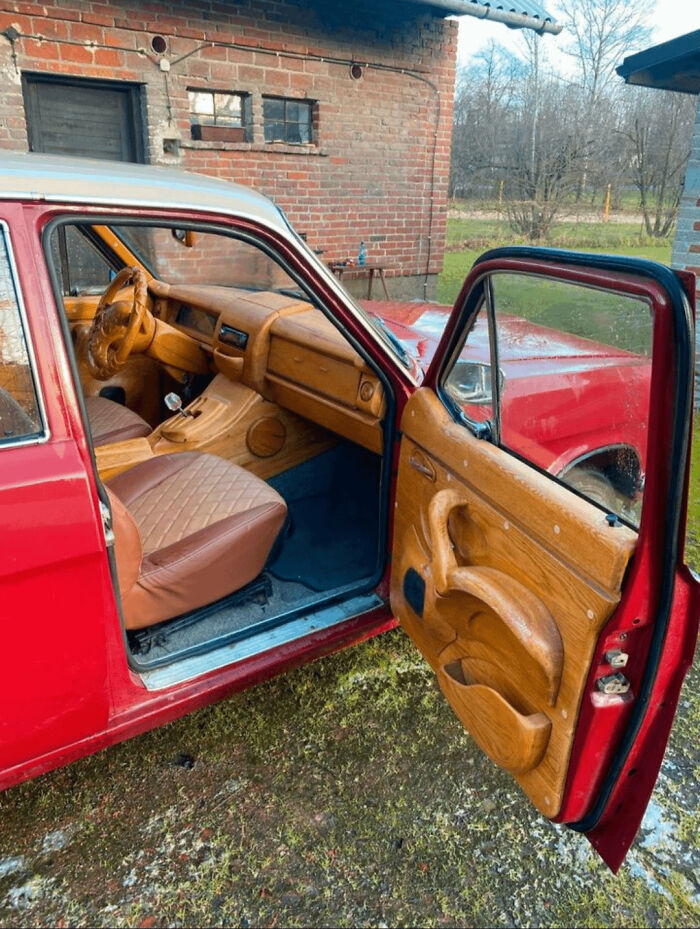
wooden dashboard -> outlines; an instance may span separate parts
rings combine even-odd
[[[256,292],[213,286],[189,285],[169,285],[154,280],[150,286],[155,299],[155,315],[198,340],[218,371],[233,381],[239,381],[264,397],[375,452],[381,453],[383,448],[382,421],[387,406],[382,384],[360,356],[322,313],[304,300],[272,292]]]

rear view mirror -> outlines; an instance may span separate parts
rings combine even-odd
[[[196,233],[192,230],[188,230],[176,228],[172,228],[172,236],[185,247],[190,248],[194,247],[196,240]]]

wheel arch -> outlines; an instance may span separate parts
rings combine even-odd
[[[612,483],[616,489],[627,496],[631,496],[642,488],[644,475],[640,456],[637,448],[625,443],[616,443],[590,450],[575,458],[558,471],[557,477],[564,482],[574,469],[581,468],[594,469],[603,473]]]

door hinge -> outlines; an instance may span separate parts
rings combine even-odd
[[[100,511],[102,520],[103,532],[107,547],[111,547],[114,545],[115,539],[112,523],[112,515],[108,506],[102,501],[100,501]]]
[[[612,674],[603,676],[596,681],[596,685],[598,690],[605,694],[626,694],[630,689],[630,681],[620,672],[616,672]]]

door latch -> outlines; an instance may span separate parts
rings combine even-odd
[[[629,656],[628,654],[620,649],[611,649],[606,651],[604,657],[604,661],[612,667],[615,668],[622,668],[626,666],[628,662]]]
[[[102,501],[100,501],[100,511],[102,520],[103,532],[107,547],[111,547],[114,545],[115,539],[112,523],[112,516],[109,507]]]
[[[630,682],[620,671],[613,674],[603,676],[596,681],[596,685],[599,691],[605,694],[626,694],[630,689]]]

